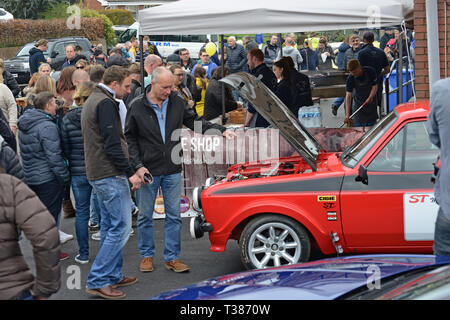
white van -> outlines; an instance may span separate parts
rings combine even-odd
[[[157,46],[159,52],[164,58],[182,48],[188,49],[192,58],[198,58],[201,47],[205,45],[207,39],[217,44],[218,44],[218,35],[206,35],[149,35],[151,43]],[[139,23],[136,22],[120,35],[120,42],[124,43],[134,37],[139,38]]]

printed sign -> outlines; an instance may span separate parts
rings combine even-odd
[[[434,193],[404,193],[404,237],[406,241],[430,241],[434,240],[434,235],[435,223],[439,207],[435,200]]]
[[[192,209],[189,198],[183,195],[181,196],[180,209],[181,217],[183,218],[196,216],[196,212]],[[163,196],[158,196],[155,201],[155,206],[153,215],[153,219],[164,219],[165,217],[164,199]]]

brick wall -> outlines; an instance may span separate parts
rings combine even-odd
[[[103,10],[106,8],[104,7],[103,7],[99,1],[95,0],[84,0],[84,3],[88,8],[96,10]]]
[[[426,0],[414,0],[414,22],[415,40],[415,58],[416,80],[416,89],[417,99],[429,99],[429,81],[428,70],[427,37],[426,14]],[[441,78],[445,78],[445,50],[444,46],[445,42],[445,19],[447,19],[447,77],[450,77],[450,0],[437,0],[438,4],[439,36],[440,62]],[[447,2],[447,17],[445,17],[445,2]]]

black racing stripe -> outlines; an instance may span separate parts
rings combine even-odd
[[[431,174],[412,174],[389,174],[371,175],[369,172],[368,181],[368,185],[366,185],[361,182],[355,180],[355,176],[346,176],[343,182],[342,191],[349,191],[356,190],[360,191],[381,190],[417,189],[433,189],[433,185],[430,180]]]
[[[342,177],[324,178],[319,179],[301,180],[278,183],[261,184],[244,187],[234,187],[221,189],[214,192],[213,195],[226,194],[270,193],[308,192],[339,192],[342,183],[342,191],[359,191],[382,190],[417,189],[433,189],[433,185],[430,180],[430,174],[391,174],[369,175],[367,186],[361,182],[355,180],[356,176],[346,176],[342,182]]]
[[[271,183],[265,184],[262,181],[261,184],[243,187],[235,187],[218,190],[213,193],[213,195],[220,194],[237,194],[260,193],[276,193],[299,192],[324,192],[335,191],[337,192],[341,189],[342,177],[332,177],[334,178],[329,178],[302,180],[293,181],[278,183]]]

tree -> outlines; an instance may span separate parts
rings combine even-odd
[[[17,19],[37,19],[39,12],[44,11],[50,7],[56,5],[62,1],[56,0],[3,0],[4,5],[4,9],[8,11]]]

